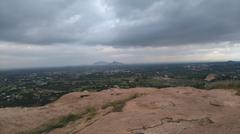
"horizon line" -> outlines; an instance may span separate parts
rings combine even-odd
[[[91,64],[74,65],[70,65],[56,66],[47,66],[31,67],[27,67],[11,68],[0,68],[0,71],[8,71],[23,70],[27,70],[44,69],[59,68],[76,67],[93,66],[112,66],[110,65],[95,65],[93,64],[99,61],[97,61]],[[119,63],[123,63],[123,65],[119,65],[117,66],[132,65],[140,65],[157,64],[180,64],[197,63],[216,63],[233,62],[240,62],[240,61],[232,60],[223,60],[219,61],[188,61],[172,62],[155,62],[139,63],[127,63],[121,62]],[[115,61],[118,62],[120,61]]]

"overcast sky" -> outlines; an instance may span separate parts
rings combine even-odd
[[[80,65],[92,64],[97,61],[112,61],[114,60],[126,63],[142,63],[167,62],[212,61],[240,60],[240,0],[37,0],[0,0],[0,69],[34,67]]]

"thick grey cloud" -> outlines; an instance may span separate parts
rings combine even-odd
[[[121,47],[132,46],[165,46],[191,44],[201,44],[217,42],[223,42],[227,41],[238,42],[240,38],[240,0],[150,0],[63,0],[41,0],[37,1],[29,0],[0,0],[0,40],[10,42],[20,43],[43,44],[47,45],[54,44],[64,44],[105,45]]]

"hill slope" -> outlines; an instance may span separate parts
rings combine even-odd
[[[161,133],[166,134],[204,134],[223,133],[240,134],[240,113],[240,97],[235,95],[234,91],[218,90],[212,90],[208,91],[191,88],[180,88],[155,89],[151,88],[137,88],[128,90],[114,89],[94,93],[82,92],[71,93],[62,97],[54,103],[42,107],[28,108],[6,108],[0,109],[0,134],[12,133],[11,134],[24,132],[22,134],[39,133],[62,134],[70,133],[83,134],[157,134]]]

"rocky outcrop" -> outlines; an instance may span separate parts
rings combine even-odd
[[[122,89],[112,89],[94,93],[84,92],[80,93],[78,92],[69,94],[62,97],[57,101],[51,104],[42,107],[30,108],[8,108],[0,109],[0,133],[4,134],[9,133],[13,134],[22,132],[26,133],[30,130],[35,130],[47,124],[52,121],[70,113],[80,113],[90,106],[95,108],[94,114],[80,114],[83,116],[77,116],[78,118],[68,122],[64,125],[45,132],[45,133],[56,134],[64,134],[68,133],[73,134],[194,134],[240,134],[240,97],[235,95],[235,91],[217,90],[209,90],[211,91],[182,87],[177,88],[166,88],[162,89],[144,88],[138,88],[126,90]]]

